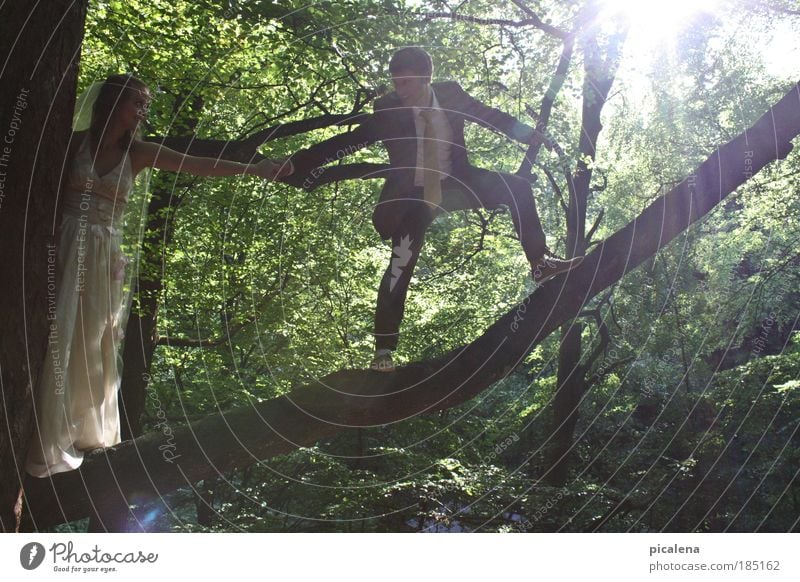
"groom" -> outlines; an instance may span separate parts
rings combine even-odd
[[[538,283],[576,267],[583,257],[565,261],[549,255],[529,182],[516,175],[476,168],[469,163],[464,138],[464,121],[471,121],[501,132],[522,143],[530,144],[544,140],[542,135],[509,115],[476,101],[455,82],[431,83],[433,68],[431,56],[419,47],[408,47],[395,52],[388,65],[396,91],[375,101],[373,115],[364,118],[357,129],[334,137],[294,154],[287,173],[320,175],[316,169],[377,141],[382,141],[388,152],[390,163],[387,179],[373,214],[373,224],[382,239],[391,239],[394,254],[380,284],[374,326],[376,349],[372,369],[384,372],[394,371],[392,352],[396,349],[408,287],[424,241],[426,230],[438,214],[451,210],[508,207],[523,249],[531,265],[533,280]]]

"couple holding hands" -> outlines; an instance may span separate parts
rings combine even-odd
[[[185,155],[138,138],[139,124],[145,119],[151,98],[147,85],[130,75],[113,75],[97,87],[88,128],[73,132],[62,190],[64,211],[56,246],[56,304],[45,361],[35,396],[36,429],[29,449],[26,471],[39,478],[79,467],[85,451],[120,443],[117,395],[120,383],[118,359],[126,306],[123,289],[125,259],[120,250],[122,217],[135,175],[148,167],[203,176],[256,175],[266,179],[280,179],[290,175],[313,176],[316,169],[379,140],[388,150],[390,166],[380,198],[373,211],[373,223],[381,238],[391,240],[394,253],[380,283],[374,326],[375,354],[370,368],[380,372],[394,371],[392,352],[396,350],[408,287],[429,226],[440,213],[463,209],[508,207],[536,284],[579,265],[582,256],[566,261],[550,256],[529,182],[516,175],[476,168],[469,163],[464,138],[464,121],[473,121],[529,145],[545,139],[541,134],[507,114],[476,101],[455,82],[431,83],[433,68],[430,55],[418,46],[398,50],[388,63],[395,91],[375,101],[373,115],[363,115],[357,128],[295,153],[289,160],[264,160],[254,165]]]

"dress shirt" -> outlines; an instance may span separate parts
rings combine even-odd
[[[453,132],[444,110],[441,109],[435,93],[431,87],[432,100],[430,109],[434,111],[433,119],[434,127],[437,138],[438,160],[438,168],[440,172],[440,180],[448,177],[452,171],[451,150],[452,146]],[[413,107],[413,111],[418,145],[414,186],[424,186],[424,137],[426,120],[419,114],[423,108],[419,107]]]

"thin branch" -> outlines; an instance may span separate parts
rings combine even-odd
[[[563,196],[563,192],[556,180],[553,174],[549,169],[542,165],[537,163],[537,167],[541,169],[545,174],[548,179],[549,183],[556,193],[558,197],[562,210],[566,213],[568,210],[566,203]]]
[[[520,0],[511,0],[515,5],[532,20],[536,22],[535,27],[555,37],[564,39],[570,34],[554,26],[546,23],[525,3]]]
[[[263,159],[257,152],[257,148],[263,144],[274,140],[301,134],[326,127],[361,124],[369,115],[360,111],[364,106],[377,95],[377,91],[373,91],[366,95],[360,95],[350,113],[340,114],[328,114],[271,126],[238,141],[214,139],[197,139],[194,135],[186,136],[156,136],[146,137],[147,141],[161,144],[174,150],[192,155],[215,157],[225,156],[225,158],[248,163]],[[291,110],[296,111],[311,103],[307,102]]]
[[[472,252],[462,259],[458,265],[447,271],[422,279],[422,282],[426,283],[438,279],[449,276],[455,273],[461,272],[468,263],[484,249],[485,238],[488,233],[489,226],[496,215],[494,210],[487,219],[481,212],[476,212],[479,218],[481,230],[479,240]]]
[[[445,18],[457,21],[463,21],[483,25],[497,25],[513,27],[533,27],[539,29],[548,34],[561,39],[565,38],[570,34],[560,29],[543,22],[539,17],[535,16],[520,20],[513,20],[497,18],[485,18],[467,15],[443,12],[429,12],[422,14],[426,20],[441,19]]]
[[[605,294],[594,309],[582,311],[579,316],[590,316],[594,318],[597,326],[600,337],[600,341],[586,360],[581,366],[582,373],[585,375],[600,355],[606,352],[610,341],[610,333],[601,312],[602,305],[609,301],[613,293],[613,289]]]
[[[593,224],[587,233],[585,237],[585,242],[586,240],[587,245],[590,244],[592,238],[595,232],[599,226],[604,216],[605,209],[601,208]]]
[[[541,102],[539,113],[534,115],[532,111],[527,107],[529,114],[536,119],[536,131],[545,135],[555,100],[562,87],[567,76],[574,48],[574,35],[570,34],[564,41],[561,54],[555,71],[551,79],[550,84]],[[536,162],[542,143],[538,140],[529,147],[517,173],[521,176],[530,176],[532,165]],[[548,137],[547,146],[553,148],[552,141]]]

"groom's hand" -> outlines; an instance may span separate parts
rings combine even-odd
[[[279,158],[273,161],[277,165],[277,169],[273,179],[280,179],[292,175],[294,172],[294,166],[289,157]]]
[[[292,174],[294,169],[291,163],[288,159],[272,159],[266,158],[255,165],[255,174],[262,178],[270,180],[276,180]]]

